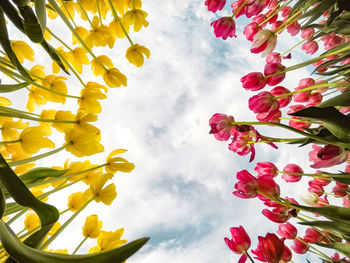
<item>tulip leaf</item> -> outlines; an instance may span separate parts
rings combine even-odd
[[[1,0],[0,3],[0,5],[6,15],[11,21],[20,31],[24,33],[23,20],[19,15],[17,10],[9,0]]]
[[[21,74],[23,76],[31,80],[33,80],[32,79],[28,73],[22,66],[20,62],[11,47],[11,44],[8,35],[4,14],[4,13],[1,8],[0,11],[0,44],[11,62]]]
[[[29,83],[25,82],[17,84],[0,84],[0,93],[5,93],[15,91],[23,88],[29,85]]]
[[[106,263],[108,262],[119,263],[123,262],[138,250],[147,242],[149,238],[142,238],[126,244],[120,247],[107,251],[98,253],[81,255],[68,255],[56,253],[51,253],[32,248],[27,246],[21,242],[3,220],[0,220],[0,237],[2,244],[6,251],[16,262],[37,263],[70,263],[68,262],[77,263]]]
[[[59,57],[55,48],[53,48],[50,44],[49,45],[45,39],[40,43],[40,44],[49,55],[52,60],[56,62],[63,71],[69,75],[69,74],[68,70],[67,70]]]
[[[305,206],[297,204],[293,204],[293,206],[305,211],[314,213],[319,214],[333,221],[339,222],[350,225],[350,208],[341,207],[332,205],[328,205],[323,207],[315,207]]]
[[[350,257],[350,244],[346,243],[339,242],[336,242],[327,244],[323,243],[315,243],[318,245],[323,247],[330,248],[334,249],[340,252],[348,257]]]
[[[332,133],[338,138],[346,142],[350,142],[350,117],[343,114],[333,107],[317,108],[319,107],[309,107],[299,111],[288,114],[294,116],[310,118],[322,121],[328,130]]]
[[[36,212],[40,219],[41,223],[41,229],[30,236],[23,242],[29,246],[34,247],[39,246],[46,235],[51,228],[54,223],[58,220],[59,216],[57,209],[53,206],[40,201],[31,193],[22,181],[13,171],[9,166],[1,154],[0,156],[0,180],[4,187],[16,202],[19,205],[31,208]],[[7,207],[11,206],[9,203]]]
[[[59,177],[65,174],[68,170],[59,170],[51,168],[43,167],[36,167],[21,175],[20,178],[25,184],[29,184],[46,178],[51,177]]]
[[[324,229],[328,229],[335,230],[342,234],[347,235],[349,235],[350,234],[350,230],[349,225],[340,223],[341,222],[327,221],[309,221],[307,222],[299,222],[299,224],[304,225],[312,226],[316,227],[320,227]]]
[[[311,23],[321,17],[324,12],[329,10],[335,5],[335,1],[333,0],[321,0],[318,5],[309,10],[302,15],[301,18],[307,18],[308,16],[308,21],[303,25],[305,26],[309,25]]]
[[[44,33],[46,29],[46,5],[45,1],[47,0],[35,0],[35,12],[42,31]]]
[[[23,25],[25,34],[27,35],[32,42],[37,43],[41,43],[43,39],[43,32],[36,16],[33,10],[30,6],[26,5],[27,6],[19,7],[19,10],[21,14],[24,19]]]
[[[339,106],[350,106],[350,91],[349,91],[344,92],[344,93],[327,100],[317,105],[317,107],[323,108],[328,107],[334,106],[332,107]]]

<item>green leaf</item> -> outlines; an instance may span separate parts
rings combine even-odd
[[[4,93],[11,92],[21,89],[29,85],[29,83],[25,82],[17,84],[0,84],[0,93]]]
[[[47,43],[45,39],[40,43],[40,44],[49,55],[51,59],[55,61],[60,67],[63,71],[69,75],[70,75],[68,71],[65,67],[58,55],[56,49],[51,46],[51,45]]]
[[[330,205],[323,207],[314,207],[306,206],[295,204],[293,202],[293,206],[295,206],[300,209],[305,211],[314,213],[319,214],[333,221],[339,222],[350,225],[350,208],[346,208],[332,205]]]
[[[57,209],[53,206],[40,201],[30,192],[22,181],[13,171],[9,166],[0,153],[0,180],[1,182],[8,192],[17,203],[19,205],[31,208],[36,212],[40,219],[41,223],[41,229],[30,236],[23,242],[30,246],[35,247],[39,246],[54,223],[58,220],[59,216]]]
[[[318,5],[314,7],[310,10],[304,13],[301,17],[301,18],[305,18],[309,17],[308,21],[303,25],[307,26],[308,25],[319,18],[320,17],[321,17],[324,12],[329,10],[335,5],[335,1],[333,0],[322,0]]]
[[[19,10],[21,14],[24,19],[24,23],[23,24],[25,33],[33,43],[41,43],[43,40],[43,32],[36,16],[34,12],[30,6],[22,6],[24,7],[19,7]]]
[[[318,245],[323,247],[330,248],[334,249],[340,252],[348,257],[350,257],[350,244],[346,243],[338,242],[334,242],[336,243],[323,244],[325,243],[315,243]]]
[[[68,170],[59,170],[51,168],[41,167],[36,167],[21,175],[20,178],[23,182],[27,185],[34,182],[41,181],[46,178],[51,177],[59,177],[65,174]]]
[[[33,263],[65,263],[69,262],[76,263],[121,263],[131,256],[145,244],[150,238],[142,238],[126,244],[118,248],[104,252],[82,255],[69,255],[54,253],[45,252],[40,250],[29,247],[20,242],[16,236],[2,219],[0,222],[0,238],[3,246],[9,255],[18,262]]]
[[[344,93],[327,100],[317,105],[317,107],[323,108],[328,107],[334,106],[332,107],[339,106],[350,106],[350,91],[349,91],[344,92]]]
[[[0,3],[0,5],[6,15],[11,21],[20,31],[24,33],[23,20],[20,16],[19,17],[18,11],[9,0],[1,0]]]
[[[310,118],[322,121],[328,130],[332,133],[338,138],[346,142],[350,142],[350,117],[345,115],[341,113],[333,107],[317,108],[319,107],[309,107],[290,114],[288,114],[294,116]]]
[[[37,18],[41,27],[42,32],[44,33],[46,29],[46,0],[35,0],[35,12],[37,16]]]
[[[6,24],[3,11],[0,8],[0,43],[3,49],[10,60],[11,62],[21,74],[23,76],[31,80],[33,80],[32,79],[28,73],[22,66],[12,49],[8,35]]]
[[[323,228],[323,229],[328,230],[328,229],[335,230],[342,234],[347,235],[349,235],[350,234],[350,230],[349,225],[340,223],[341,222],[327,221],[309,221],[307,222],[299,222],[299,224]]]

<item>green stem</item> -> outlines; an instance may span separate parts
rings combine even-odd
[[[131,39],[125,29],[117,14],[117,13],[111,0],[108,0],[108,2],[111,8],[112,13],[115,19],[119,24],[122,29],[122,30],[127,38],[131,45],[131,46],[135,46],[134,45]]]
[[[248,2],[250,0],[247,0],[239,6],[235,11],[232,16],[232,18],[234,18]]]
[[[252,258],[248,252],[249,251],[245,251],[245,252],[247,256],[250,260],[252,263],[256,263],[255,262]]]
[[[60,0],[62,5],[63,5],[64,8],[73,24],[75,28],[77,27],[72,16],[62,0]]]
[[[97,10],[98,8],[98,13],[101,25],[102,23],[103,25],[102,20],[102,19],[100,7],[99,0],[96,0]]]
[[[62,55],[58,53],[59,57],[66,63],[69,68],[73,73],[85,89],[86,85],[83,81],[79,75],[72,66]],[[74,52],[73,50],[72,52]]]
[[[272,122],[231,122],[232,127],[233,126],[238,125],[270,125],[279,127],[292,131],[296,133],[315,140],[322,143],[327,144],[331,144],[339,146],[345,148],[349,147],[349,145],[345,143],[340,142],[336,142],[328,140],[324,138],[321,138],[315,135],[310,134],[299,130],[284,124]]]
[[[9,225],[15,221],[17,219],[23,215],[29,208],[24,208],[23,210],[19,212],[8,220],[6,223]]]
[[[15,166],[27,163],[33,162],[40,159],[44,158],[59,152],[67,147],[68,144],[66,144],[62,146],[61,147],[56,149],[49,152],[38,155],[28,158],[16,161],[10,162],[8,162],[8,165],[11,166]]]
[[[312,37],[310,36],[309,38],[301,40],[301,41],[297,43],[287,50],[281,54],[280,53],[280,57],[281,57],[288,53],[295,48],[310,38]]]
[[[7,107],[3,106],[0,106],[0,111],[10,112],[13,113],[17,113],[31,115],[39,117],[41,116],[38,114],[25,111],[20,110]]]
[[[69,21],[65,16],[55,1],[56,0],[48,0],[49,2],[53,7],[61,18],[71,31],[74,34],[81,44],[88,52],[94,59],[97,62],[101,65],[101,67],[108,71],[108,70],[104,64],[97,58],[91,50],[82,39],[72,26]],[[78,2],[79,4],[79,1]]]
[[[301,239],[302,238],[296,237],[296,239],[308,246],[314,250],[320,255],[325,258],[332,261],[332,259],[325,254],[314,247],[310,244]]]
[[[285,120],[290,120],[299,122],[308,123],[315,124],[313,123],[318,124],[321,123],[317,121],[315,122],[316,121],[306,120],[298,119],[285,117],[281,117],[278,119]]]
[[[72,255],[75,255],[76,253],[88,238],[87,235],[79,244],[73,252]]]
[[[7,69],[1,66],[0,65],[0,70],[7,75],[12,75],[25,81],[31,84],[47,91],[53,93],[57,95],[71,98],[80,99],[81,97],[65,94],[58,92],[55,91],[45,87],[23,76]]]
[[[37,182],[29,184],[28,186],[31,187],[37,186],[41,185],[58,181],[65,179],[69,179],[74,176],[91,171],[98,169],[107,165],[109,163],[105,163],[105,164],[100,165],[84,170],[74,173],[64,176],[47,180],[41,182]]]
[[[57,40],[62,44],[68,49],[71,51],[73,51],[72,48],[71,48],[62,40],[56,35],[47,27],[46,26],[46,30]]]
[[[258,25],[260,27],[274,17],[275,15],[276,14],[286,6],[294,0],[290,0],[288,1],[282,5],[278,7],[278,5],[277,5],[272,9],[273,10],[269,12],[269,17],[268,17],[262,22]],[[275,8],[279,7],[278,8],[278,9]]]
[[[10,144],[21,142],[21,139],[16,139],[18,140],[8,141],[2,141],[0,142],[0,146]]]
[[[87,19],[93,29],[93,25],[88,15],[85,10],[81,4],[80,0],[77,0],[77,2],[84,15]],[[50,0],[48,1],[52,2]],[[54,8],[56,9],[55,6]]]
[[[74,213],[59,229],[45,242],[40,246],[41,251],[42,250],[49,246],[66,227],[88,206],[89,202],[90,204],[94,199],[95,198],[91,198]]]

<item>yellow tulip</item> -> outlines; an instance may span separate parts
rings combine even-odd
[[[6,107],[7,106],[11,105],[12,104],[10,100],[4,97],[0,97],[0,106]]]
[[[106,26],[104,25],[100,25],[100,21],[98,17],[96,16],[95,16],[92,21],[92,28],[89,32],[87,36],[84,40],[84,41],[89,48],[91,48],[95,46],[104,46],[108,45],[110,47],[108,48],[113,48],[115,39],[114,38],[113,34],[110,29]]]
[[[106,160],[107,164],[105,167],[106,171],[113,174],[117,172],[117,171],[126,172],[131,172],[135,167],[135,165],[134,164],[129,162],[125,159],[120,157],[114,157],[115,155],[123,153],[127,151],[127,150],[122,149],[119,149],[112,151],[108,156]]]
[[[105,174],[103,174],[103,175],[96,178],[90,185],[90,192],[94,198],[95,202],[102,202],[107,205],[110,205],[116,197],[117,195],[116,188],[114,184],[113,183],[108,185],[109,186],[104,187],[107,181],[111,179],[113,175],[109,173]]]
[[[97,238],[100,233],[102,226],[102,221],[99,221],[97,215],[92,215],[87,217],[85,223],[82,228],[84,236],[90,238]]]
[[[101,106],[98,100],[105,99],[108,97],[102,92],[103,89],[106,93],[108,89],[104,86],[94,82],[88,82],[85,88],[81,90],[81,97],[78,101],[79,108],[87,112],[93,113],[97,114],[101,112]]]
[[[100,235],[98,237],[97,242],[100,249],[100,251],[106,251],[119,247],[127,242],[127,240],[122,240],[120,239],[122,236],[124,232],[124,228],[119,228],[121,229],[117,229],[115,232],[109,231],[101,231]]]
[[[57,231],[61,226],[62,225],[58,222],[56,222],[51,228],[49,232],[48,231],[48,235],[53,235],[56,231],[57,233]]]
[[[20,175],[21,175],[25,173],[31,169],[35,167],[35,163],[25,163],[27,164],[17,165],[14,170],[15,174],[19,176]]]
[[[126,57],[130,63],[134,64],[135,66],[140,67],[143,65],[144,61],[144,54],[148,59],[150,55],[150,51],[145,47],[137,44],[134,44],[127,49],[126,53]]]
[[[94,58],[91,62],[91,69],[95,77],[96,76],[103,75],[105,72],[105,68],[100,65]],[[101,55],[97,57],[98,61],[102,63],[105,67],[109,68],[114,67],[113,63],[111,59],[105,55]]]
[[[90,62],[86,54],[87,52],[84,48],[80,47],[78,47],[71,51],[71,61],[70,61],[72,66],[77,72],[81,74],[82,72],[82,66],[83,64],[88,65],[90,64]]]
[[[51,132],[51,131],[49,127],[45,126],[37,126],[35,127],[29,127],[24,129],[20,135],[19,140],[20,138],[20,143],[23,149],[26,153],[31,154],[37,153],[40,149],[45,148],[54,148],[55,146],[53,142],[47,138],[44,137],[48,136]]]
[[[37,214],[33,212],[27,212],[24,221],[24,226],[27,231],[29,231],[40,225],[40,220]]]
[[[83,41],[87,36],[88,34],[88,30],[83,27],[79,26],[78,25],[75,29],[75,31],[79,36]],[[78,44],[80,44],[80,42],[74,33],[72,36],[72,41],[73,45]]]
[[[44,71],[45,67],[41,65],[36,65],[31,68],[30,73],[33,74],[33,77],[45,78],[46,75]]]
[[[104,151],[104,147],[98,142],[99,138],[99,135],[94,134],[90,134],[77,129],[73,129],[65,133],[65,139],[67,144],[66,149],[67,151],[72,153],[73,154],[78,157],[89,156]]]
[[[84,110],[79,109],[77,113],[76,119],[77,123],[76,122],[75,126],[85,132],[95,134],[100,134],[100,130],[94,126],[88,123],[89,122],[93,122],[97,121],[97,115],[96,115],[92,113],[85,112]]]
[[[54,119],[58,121],[70,121],[74,122],[76,119],[76,115],[74,114],[70,111],[63,111],[61,110],[56,112]],[[52,125],[52,127],[56,129],[57,131],[65,133],[66,132],[72,129],[74,125],[74,123],[57,122],[53,122]]]
[[[21,62],[19,63],[23,63],[25,58],[26,59],[32,61],[34,61],[34,52],[32,48],[24,41],[11,41],[11,46],[18,59]]]
[[[134,9],[125,13],[122,18],[123,22],[123,24],[130,25],[128,26],[132,25],[134,26],[133,28],[135,32],[139,32],[142,27],[142,26],[147,27],[149,23],[146,20],[146,18],[148,14],[144,11],[140,9]]]
[[[121,85],[126,86],[127,86],[127,80],[126,76],[122,74],[119,70],[115,68],[110,68],[112,69],[109,69],[104,73],[103,78],[106,84],[111,88],[120,87]]]
[[[77,193],[72,193],[68,198],[68,203],[67,205],[70,211],[71,210],[72,212],[76,212],[81,206],[85,204],[87,200],[86,197],[83,192],[75,192]]]
[[[55,119],[56,111],[57,110],[43,110],[40,115],[40,119]],[[40,124],[41,125],[50,127],[52,124],[52,122],[39,122]]]
[[[27,127],[28,127],[29,124],[28,123],[24,123],[20,120],[18,121],[14,121],[10,119],[7,121],[6,121],[2,124],[1,131],[2,137],[4,141],[7,141],[14,140],[18,139],[19,133],[20,132],[16,129],[23,129]]]
[[[55,92],[56,92],[67,95],[67,86],[64,80],[68,79],[62,76],[57,76],[52,74],[45,77],[46,82],[43,83],[43,86]],[[49,96],[48,96],[47,100],[54,102],[60,103],[64,104],[66,101],[66,96],[62,95],[59,95],[52,92],[48,92]]]
[[[124,38],[125,36],[125,35],[124,31],[123,31],[121,26],[118,21],[114,20],[109,24],[109,27],[112,33],[118,38]],[[129,28],[131,27],[127,24],[120,22],[122,23],[124,28],[127,33],[129,33]],[[120,19],[119,17],[119,21],[122,21],[121,17]]]

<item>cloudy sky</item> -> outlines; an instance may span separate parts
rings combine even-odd
[[[128,78],[128,87],[109,90],[98,124],[102,131],[102,141],[107,153],[90,159],[102,162],[109,152],[118,148],[129,149],[124,156],[137,167],[131,174],[117,174],[114,179],[119,196],[109,208],[99,204],[92,204],[70,228],[51,245],[57,248],[74,248],[82,239],[80,225],[86,216],[96,213],[103,222],[103,230],[113,231],[121,227],[125,228],[124,238],[131,240],[145,236],[152,237],[147,245],[127,262],[134,263],[193,263],[236,262],[238,257],[227,248],[223,240],[229,233],[229,227],[243,225],[251,237],[253,244],[252,248],[256,248],[257,236],[277,230],[277,224],[270,223],[261,213],[263,207],[258,200],[240,200],[232,195],[236,172],[245,169],[253,172],[256,162],[273,161],[281,169],[288,163],[296,163],[311,172],[305,157],[299,158],[300,154],[306,154],[307,150],[289,146],[282,147],[278,151],[266,145],[258,145],[256,159],[250,164],[247,157],[239,157],[227,149],[227,143],[216,141],[209,133],[208,119],[215,113],[226,113],[234,116],[236,120],[255,120],[254,115],[249,111],[247,102],[252,93],[243,90],[239,81],[242,76],[253,71],[263,71],[264,59],[249,53],[250,44],[241,33],[246,22],[243,18],[237,21],[238,38],[225,40],[215,38],[209,23],[221,16],[229,15],[229,9],[222,11],[218,16],[208,12],[203,1],[169,1],[151,0],[143,2],[143,10],[148,12],[149,27],[136,34],[131,34],[134,42],[149,47],[152,56],[141,69],[127,63],[124,54],[128,44],[126,40],[117,40],[114,50],[104,52],[116,59],[112,61]],[[287,88],[293,89],[300,78],[308,76],[302,71],[290,73],[284,83]],[[285,35],[279,42],[278,51],[284,51],[299,40]],[[293,188],[287,186],[282,188],[283,195],[297,196],[307,191],[303,187]],[[266,128],[263,132],[282,137],[289,135],[273,128]],[[96,243],[90,240],[82,247],[81,252],[85,252]],[[63,210],[62,199],[52,197],[51,201]],[[298,61],[302,55],[293,53],[293,59],[285,64],[290,65]],[[81,185],[69,190],[67,195],[74,191],[82,191]],[[55,157],[63,162],[68,155],[61,154]]]

